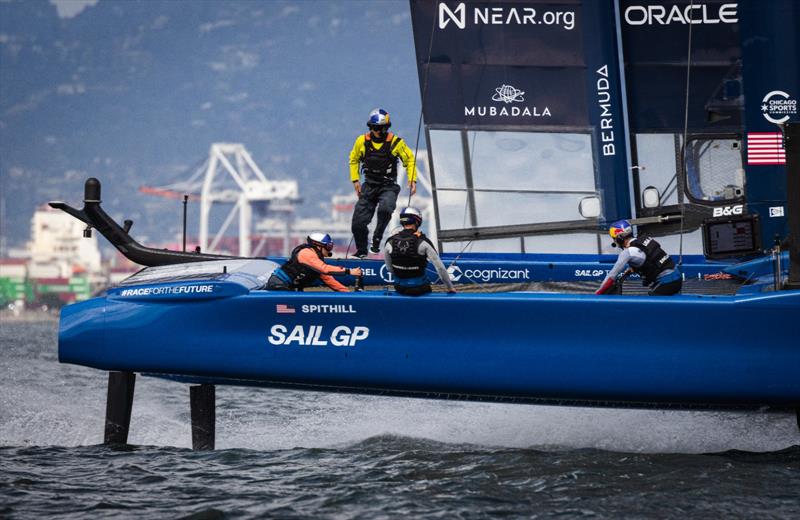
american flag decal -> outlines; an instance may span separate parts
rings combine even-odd
[[[289,305],[283,304],[277,304],[276,307],[276,312],[280,314],[293,314],[296,312],[295,308]]]
[[[785,151],[783,143],[783,137],[781,132],[751,132],[747,134],[747,165],[781,165],[786,163]]]

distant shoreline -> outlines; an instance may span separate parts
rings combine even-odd
[[[28,310],[17,313],[3,310],[5,311],[0,311],[0,323],[36,322],[54,322],[59,320],[59,313],[57,312],[42,311],[38,310]]]

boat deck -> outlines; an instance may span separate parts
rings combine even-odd
[[[597,290],[599,283],[595,281],[554,281],[552,282],[537,282],[498,284],[466,284],[457,286],[457,291],[463,293],[494,293],[517,292],[532,292],[578,294],[590,294]],[[744,282],[734,279],[717,279],[713,280],[693,279],[684,280],[682,294],[711,295],[735,295]],[[624,283],[622,294],[627,295],[647,295],[649,289],[634,281]],[[371,285],[364,288],[369,291],[377,291],[388,288],[393,291],[390,285]],[[432,292],[444,292],[445,288],[440,284],[435,284]],[[325,291],[329,289],[322,287],[306,289],[308,291]]]

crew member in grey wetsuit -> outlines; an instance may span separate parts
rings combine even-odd
[[[641,274],[643,285],[650,287],[649,295],[673,295],[681,291],[682,283],[682,277],[674,262],[666,252],[661,248],[659,243],[650,237],[642,236],[634,238],[632,234],[632,228],[628,220],[621,220],[614,223],[608,230],[616,245],[620,247],[621,251],[614,265],[595,294],[604,294],[613,286],[615,281],[628,265],[628,271]]]
[[[426,274],[427,265],[430,260],[449,293],[456,292],[446,269],[433,245],[419,229],[422,222],[421,213],[416,208],[408,207],[401,212],[400,219],[403,229],[388,239],[383,250],[385,264],[388,271],[393,275],[395,289],[398,293],[411,296],[417,296],[431,293],[431,283]]]

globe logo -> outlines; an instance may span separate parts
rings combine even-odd
[[[516,88],[511,85],[507,85],[503,84],[495,89],[495,93],[492,97],[492,101],[501,101],[508,104],[515,102],[523,102],[525,92]]]

